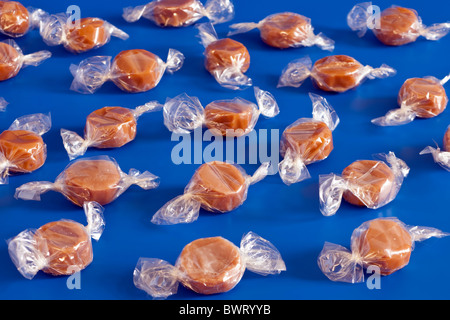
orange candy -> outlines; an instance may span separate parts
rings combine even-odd
[[[164,27],[180,27],[191,23],[191,21],[197,19],[199,9],[198,4],[196,0],[158,0],[153,7],[152,16],[154,22],[158,25]]]
[[[4,42],[0,42],[0,81],[6,80],[16,76],[21,68],[20,59],[21,54],[12,46]]]
[[[255,111],[252,105],[239,100],[231,101],[215,101],[209,104],[205,108],[205,122],[208,129],[215,133],[225,136],[228,129],[228,135],[241,136],[247,133],[252,125]]]
[[[208,45],[205,50],[205,67],[211,74],[216,70],[221,70],[234,67],[239,67],[241,72],[244,73],[249,69],[250,63],[250,55],[246,47],[241,43],[237,41],[233,40],[229,38],[224,38],[213,42]]]
[[[445,151],[450,152],[450,126],[446,131],[445,135],[444,136],[443,142],[444,148]]]
[[[105,23],[102,19],[96,18],[82,18],[74,22],[76,27],[69,26],[66,37],[65,47],[70,51],[78,53],[87,51],[96,48],[100,47],[106,44],[109,40],[109,36],[108,31],[105,30]]]
[[[415,41],[420,35],[420,30],[421,24],[415,10],[401,7],[392,7],[386,9],[381,12],[380,21],[380,28],[374,28],[373,31],[376,37],[383,43],[387,45],[396,46],[403,45]]]
[[[29,29],[30,24],[29,17],[29,13],[27,9],[20,3],[15,1],[0,1],[0,31],[10,36],[14,37],[18,37],[24,35]]]

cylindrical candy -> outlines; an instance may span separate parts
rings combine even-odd
[[[268,173],[270,163],[263,163],[252,176],[248,176],[239,166],[229,163],[218,161],[214,161],[203,164],[199,167],[194,174],[185,189],[184,194],[173,199],[167,203],[153,215],[151,223],[169,225],[183,223],[190,223],[198,219],[200,208],[210,212],[215,212],[222,213],[232,211],[241,205],[246,199],[249,186],[263,179]]]
[[[435,24],[428,27],[423,24],[421,19],[415,10],[409,8],[394,6],[385,9],[373,20],[374,9],[371,2],[360,3],[354,6],[347,16],[347,22],[350,28],[354,31],[358,31],[358,36],[361,37],[366,33],[368,28],[370,28],[379,41],[386,45],[393,46],[398,46],[407,44],[416,41],[419,36],[423,36],[428,40],[438,40],[446,35],[450,29],[450,22],[445,23]]]
[[[87,116],[84,132],[84,138],[80,137],[77,133],[61,128],[61,134],[64,146],[71,160],[79,156],[84,155],[88,147],[103,148],[118,148],[134,140],[136,136],[137,120],[143,113],[155,111],[161,107],[157,102],[152,101],[145,104],[134,109],[130,109],[122,107],[104,107],[94,111]]]
[[[321,270],[330,280],[335,281],[353,283],[364,282],[364,269],[371,267],[371,272],[376,272],[384,276],[389,275],[405,267],[409,263],[411,253],[414,247],[414,243],[433,237],[441,238],[450,235],[435,228],[416,226],[408,226],[396,218],[378,218],[373,220],[367,221],[354,230],[351,237],[351,251],[339,245],[326,242],[318,258],[318,265]]]
[[[234,16],[234,7],[231,0],[208,0],[204,6],[199,0],[155,0],[144,5],[133,7],[128,7],[123,10],[123,18],[128,22],[134,22],[143,17],[153,22],[160,27],[185,27],[193,24],[202,18],[207,17],[213,24],[223,23],[231,20]]]
[[[332,132],[339,123],[339,119],[335,111],[325,98],[311,93],[309,95],[313,105],[313,118],[300,118],[292,124],[287,127],[283,132],[280,144],[280,154],[284,159],[279,163],[278,170],[283,182],[288,185],[299,182],[310,177],[306,165],[326,159],[333,149],[333,141]]]
[[[109,157],[103,156],[97,157],[79,159],[70,163],[60,175],[56,179],[54,183],[45,181],[39,182],[30,182],[21,186],[16,189],[15,197],[25,200],[40,200],[40,195],[50,190],[56,191],[62,194],[75,205],[82,206],[85,202],[94,201],[102,205],[105,205],[115,200],[132,185],[135,184],[146,190],[156,188],[159,184],[159,178],[147,171],[142,173],[132,168],[128,174],[122,172],[115,160]]]
[[[231,25],[230,27],[234,31],[229,32],[228,36],[250,31],[255,28],[259,29],[261,38],[263,42],[270,46],[281,49],[284,49],[292,47],[308,47],[316,45],[325,50],[333,51],[334,47],[334,41],[325,36],[321,33],[317,35],[314,34],[314,29],[311,24],[311,20],[308,18],[293,12],[284,12],[271,15],[257,23],[239,23]]]
[[[322,175],[319,178],[319,188],[320,210],[324,216],[329,216],[334,215],[340,206],[342,198],[352,204],[359,206],[364,206],[371,209],[377,209],[391,202],[397,196],[404,179],[409,174],[409,168],[404,161],[396,157],[392,151],[387,154],[378,154],[377,157],[381,160],[362,160],[354,162],[344,169],[340,177],[334,174]]]
[[[352,57],[345,55],[331,55],[318,60],[313,64],[308,56],[290,62],[283,70],[278,83],[277,87],[300,87],[303,82],[306,78],[310,77],[315,85],[322,90],[334,92],[345,92],[358,86],[366,79],[384,78],[395,75],[396,71],[392,68],[384,64],[378,68],[374,68],[370,66],[362,64]]]
[[[278,274],[286,270],[285,264],[278,250],[268,241],[253,232],[249,232],[242,237],[240,248],[220,236],[196,239],[184,247],[177,260],[174,267],[166,261],[158,259],[144,258],[139,259],[133,274],[133,280],[136,287],[144,291],[154,298],[166,298],[176,293],[179,283],[197,293],[206,295],[226,292],[232,289],[240,282],[246,269],[261,275]]]
[[[15,41],[10,39],[0,42],[0,81],[8,80],[9,79],[15,77],[22,68],[31,65],[36,66],[40,64],[43,60],[48,59],[51,55],[50,51],[45,50],[37,52],[30,54],[24,55],[22,51]]]
[[[49,115],[39,114],[33,114],[17,118],[8,129],[4,131],[0,134],[0,184],[6,183],[8,176],[12,173],[29,173],[38,169],[44,165],[47,157],[46,145],[41,136],[50,130],[51,124],[51,120]]]
[[[431,154],[435,162],[441,166],[441,167],[450,172],[450,126],[449,126],[446,131],[444,135],[443,142],[443,150],[442,150],[438,147],[434,147],[428,146],[421,151],[419,155],[427,154]]]
[[[123,40],[128,39],[128,34],[112,25],[103,19],[91,17],[83,18],[75,20],[66,14],[54,14],[50,15],[46,15],[42,20],[40,24],[40,34],[44,42],[50,46],[63,45],[68,52],[79,53],[86,52],[103,46],[110,41],[111,37],[117,37]]]
[[[74,78],[70,88],[71,90],[85,94],[89,94],[93,93],[101,87],[106,81],[110,80],[119,88],[123,91],[131,93],[144,92],[153,89],[160,81],[165,72],[172,73],[176,72],[182,67],[184,60],[184,55],[180,52],[170,48],[166,62],[151,52],[141,49],[133,49],[120,52],[111,62],[112,57],[108,56],[94,56],[81,61],[79,65],[71,65],[70,70]]]
[[[450,79],[450,75],[440,80],[430,76],[422,78],[410,78],[405,81],[399,91],[397,99],[399,108],[388,111],[385,116],[379,117],[372,120],[372,123],[381,126],[393,126],[406,124],[413,121],[416,118],[430,118],[435,117],[442,113],[446,108],[448,103],[448,98],[444,87],[444,84]]]
[[[0,31],[5,34],[11,36],[17,37],[25,34],[29,29],[30,24],[29,17],[29,13],[27,9],[21,3],[14,1],[0,1]]]

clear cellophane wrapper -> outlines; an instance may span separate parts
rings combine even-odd
[[[441,96],[430,94],[424,92],[418,97],[409,90],[399,91],[398,100],[399,108],[393,109],[387,112],[385,116],[376,118],[371,121],[374,124],[380,126],[397,126],[407,124],[418,118],[429,118],[437,116],[442,109],[445,109],[448,102],[447,96]],[[447,83],[450,78],[450,75],[449,75],[440,80],[431,76],[423,77],[426,81],[434,82],[436,87],[442,87]],[[436,106],[443,106],[439,108],[429,108],[430,103]]]
[[[12,261],[22,276],[28,279],[33,279],[38,272],[50,266],[50,261],[54,260],[55,256],[63,252],[65,259],[61,262],[69,265],[64,267],[71,273],[52,274],[56,275],[64,275],[81,271],[86,266],[79,262],[87,258],[76,256],[81,250],[64,248],[60,248],[54,252],[52,256],[47,248],[50,246],[49,239],[42,237],[37,229],[28,229],[23,231],[16,236],[7,240],[9,254]],[[86,236],[84,240],[78,244],[79,248],[84,249],[91,246],[91,238],[98,241],[103,233],[105,224],[103,214],[104,208],[96,202],[86,202],[83,206],[87,221],[87,225],[83,226],[77,222],[63,219],[62,222],[69,222],[77,225],[77,229],[83,230]],[[88,248],[82,254],[90,253]],[[51,246],[58,245],[55,241]]]
[[[122,131],[108,130],[111,126],[109,122],[103,123],[97,121],[95,125],[86,123],[84,134],[84,138],[75,132],[65,129],[61,129],[61,135],[63,142],[63,144],[69,156],[70,160],[72,160],[85,154],[89,147],[97,147],[108,142],[108,141],[116,139],[116,135],[124,134]],[[163,107],[156,101],[150,101],[145,104],[129,110],[133,119],[130,121],[136,122],[142,114],[157,111]],[[124,125],[118,124],[120,128]]]
[[[317,46],[323,50],[332,51],[334,50],[334,40],[330,39],[322,33],[315,34],[314,29],[311,24],[311,19],[291,12],[285,12],[281,14],[288,17],[291,16],[297,16],[306,22],[305,24],[299,25],[293,30],[290,30],[292,41],[289,41],[289,47],[295,48],[302,47],[308,47]],[[250,22],[238,23],[230,25],[231,30],[228,34],[229,37],[234,35],[248,32],[254,29],[261,29],[267,21],[279,14],[275,14],[269,16],[262,20],[256,23],[254,22]],[[278,34],[274,34],[274,36],[278,36]]]
[[[30,31],[39,27],[39,25],[42,19],[46,14],[43,10],[31,7],[25,8],[18,8],[19,3],[15,4],[12,0],[9,4],[9,8],[5,9],[4,5],[0,10],[1,24],[0,28],[0,32],[7,36],[17,38],[22,36],[26,34]]]
[[[225,88],[233,90],[240,90],[245,89],[253,85],[252,79],[245,75],[242,71],[242,69],[246,62],[246,58],[242,52],[241,54],[232,56],[232,62],[231,66],[214,68],[214,70],[209,70],[219,84]],[[203,23],[196,26],[200,33],[198,35],[201,40],[201,42],[205,49],[212,43],[219,40],[216,31],[211,23]]]
[[[93,41],[98,41],[93,45],[89,45],[85,49],[83,45],[78,45],[78,40],[81,44],[84,39],[75,37],[69,37],[69,34],[78,28],[80,28],[81,19],[75,21],[68,13],[60,13],[58,14],[47,14],[41,17],[40,28],[40,34],[45,44],[49,46],[56,46],[61,45],[70,52],[75,53],[81,53],[101,47],[110,41],[111,37],[115,37],[124,40],[128,39],[129,35],[120,29],[111,24],[110,23],[99,18],[84,18],[86,19],[99,20],[102,24],[102,31],[104,39],[98,40],[93,37]]]
[[[186,134],[204,125],[206,120],[204,107],[198,98],[189,96],[185,92],[173,98],[167,99],[163,107],[164,125],[172,132],[178,134]],[[270,92],[263,90],[258,87],[254,87],[256,104],[241,98],[235,98],[231,100],[220,100],[212,102],[228,102],[232,104],[237,103],[250,107],[252,111],[251,121],[243,134],[246,134],[253,130],[260,115],[269,118],[275,117],[279,112],[279,107],[274,97]],[[209,122],[212,127],[220,128],[222,124]],[[223,135],[215,130],[211,130],[214,135]]]
[[[306,166],[314,161],[308,160],[314,158],[314,155],[320,153],[332,143],[332,136],[328,139],[324,138],[319,145],[316,143],[306,143],[302,144],[304,150],[299,150],[294,141],[292,143],[283,133],[280,143],[280,152],[284,159],[278,164],[278,171],[281,178],[285,184],[289,185],[310,178],[310,174]],[[312,118],[300,118],[284,130],[288,130],[302,123],[323,122],[333,132],[339,123],[339,117],[333,108],[324,97],[309,92],[309,96],[313,105]],[[309,135],[312,133],[301,130],[297,133],[293,131],[289,133],[293,135]]]
[[[91,94],[95,92],[107,81],[113,81],[117,78],[124,75],[117,71],[115,65],[111,61],[113,57],[107,56],[93,56],[82,61],[77,65],[72,64],[70,67],[70,71],[74,78],[71,85],[70,89],[77,92],[85,94]],[[158,84],[165,72],[172,74],[180,69],[184,62],[184,55],[176,49],[170,49],[165,63],[161,58],[158,58],[158,66],[154,71],[157,75],[157,79],[156,84]]]
[[[37,143],[30,146],[31,149],[20,152],[18,151],[14,152],[5,146],[0,148],[0,184],[4,184],[8,183],[8,177],[11,171],[24,173],[28,173],[31,171],[24,170],[20,163],[29,161],[33,159],[37,161],[42,157],[41,161],[45,162],[47,154],[45,143],[37,148]],[[39,113],[37,114],[31,114],[17,118],[10,126],[7,130],[10,131],[26,131],[41,136],[48,132],[51,128],[51,118],[50,114],[45,114]]]
[[[354,230],[351,236],[351,245],[350,250],[340,245],[325,242],[324,246],[317,259],[318,265],[320,269],[326,277],[333,281],[352,283],[360,283],[364,281],[364,270],[372,265],[377,267],[382,268],[382,262],[377,260],[377,256],[381,256],[385,259],[401,259],[408,260],[403,257],[410,254],[414,249],[415,242],[419,242],[434,237],[440,238],[450,235],[440,230],[431,227],[413,226],[406,225],[395,217],[389,217],[387,218],[379,218],[365,222],[360,226]],[[383,232],[387,235],[391,232],[398,233],[403,232],[403,239],[397,239],[397,241],[408,241],[410,245],[406,249],[406,244],[402,251],[395,251],[391,248],[381,248],[375,252],[368,246],[367,232],[372,222],[377,222],[377,220],[386,220],[391,223],[387,224],[388,228],[383,230],[377,230],[381,233],[379,241],[384,241],[390,237],[383,238]],[[392,265],[393,269],[383,270],[385,275],[392,273],[405,266],[401,264],[396,266],[395,260]],[[389,229],[396,229],[394,232]]]
[[[420,153],[420,155],[428,154],[432,154],[431,155],[436,163],[446,170],[450,172],[450,151],[448,150],[450,147],[449,143],[450,141],[444,141],[444,149],[439,148],[439,146],[434,147],[430,146],[425,147]],[[444,139],[448,139],[450,135],[450,126],[448,126],[447,129]]]
[[[241,205],[245,201],[249,187],[265,178],[269,174],[270,162],[263,163],[255,172],[252,176],[248,175],[241,166],[234,164],[228,164],[239,170],[245,181],[236,181],[236,178],[228,172],[223,173],[217,172],[213,162],[204,164],[202,166],[211,166],[215,176],[220,179],[222,184],[228,186],[229,190],[235,190],[231,195],[225,195],[213,190],[202,184],[202,180],[195,173],[184,190],[183,195],[178,196],[168,202],[153,215],[151,222],[158,225],[171,225],[185,223],[192,223],[198,219],[201,208],[209,212],[222,213],[231,211]],[[237,190],[235,186],[240,186]]]
[[[272,243],[253,232],[248,232],[243,236],[238,250],[240,257],[240,262],[235,265],[223,278],[221,282],[217,284],[215,288],[208,288],[212,292],[222,292],[219,287],[222,287],[223,283],[227,283],[228,290],[238,284],[241,280],[246,269],[263,276],[278,274],[286,270],[286,266],[279,252]],[[190,286],[190,280],[187,274],[186,274],[179,269],[180,257],[173,266],[168,261],[152,258],[140,258],[134,270],[133,275],[134,285],[148,294],[155,299],[165,299],[170,296],[176,294],[180,283],[190,289],[196,290]],[[214,265],[215,261],[212,259],[209,266],[206,262],[201,271],[207,274],[209,270],[214,270]],[[201,247],[196,250],[209,250]],[[235,246],[231,242],[230,245]]]
[[[377,169],[378,163],[382,162],[388,166],[393,176],[393,181],[389,180],[382,186],[381,190],[375,191],[371,186],[384,178],[375,177],[369,181],[367,180],[368,174],[364,175],[360,178],[348,180],[341,176],[332,173],[327,175],[321,175],[319,178],[319,189],[320,211],[325,216],[331,216],[335,214],[340,207],[343,195],[345,191],[349,191],[354,196],[368,208],[375,209],[382,207],[394,200],[398,193],[403,183],[404,178],[409,174],[409,168],[404,161],[396,157],[392,151],[387,154],[378,154],[374,156],[377,160],[373,167],[368,170],[367,173]],[[379,194],[374,194],[374,192],[379,192]]]
[[[74,160],[58,175],[54,182],[44,181],[38,181],[26,183],[16,189],[15,194],[16,199],[40,201],[41,195],[49,191],[53,191],[58,192],[76,205],[81,206],[87,201],[94,201],[98,202],[102,205],[106,204],[118,198],[122,194],[132,185],[136,185],[145,190],[155,189],[159,186],[160,178],[147,171],[141,172],[133,168],[127,173],[123,172],[115,160],[108,156],[96,156],[94,157],[87,157]],[[87,174],[92,175],[96,172],[72,172],[71,167],[78,164],[76,163],[80,161],[95,161],[102,162],[103,167],[107,165],[111,171],[117,172],[119,176],[116,182],[108,184],[107,189],[102,191],[93,191],[81,185],[73,185],[69,182],[73,180],[82,180]],[[96,198],[105,198],[109,200],[107,203],[100,203]],[[69,169],[71,173],[69,178],[67,175]]]
[[[320,76],[314,72],[312,61],[309,56],[306,56],[292,61],[284,68],[278,81],[277,87],[300,87],[307,78],[311,78],[321,86],[319,87],[325,88],[329,91],[335,92],[335,89],[324,82]],[[383,64],[378,68],[375,68],[369,65],[361,66],[357,72],[352,74],[355,79],[356,86],[360,85],[364,80],[377,78],[380,79],[386,78],[396,74],[396,70],[387,65]]]
[[[3,79],[8,79],[16,76],[21,69],[28,66],[37,66],[47,59],[51,57],[51,52],[47,50],[43,50],[29,54],[24,54],[22,50],[14,40],[10,39],[5,40],[0,42],[7,45],[0,46],[1,50],[5,50],[0,53],[0,56],[5,57],[9,57],[9,59],[2,62],[0,73],[0,77]]]
[[[412,25],[409,31],[402,34],[401,38],[403,38],[400,42],[414,42],[420,35],[426,39],[436,41],[447,35],[450,30],[450,22],[442,23],[438,23],[427,26],[422,23],[422,20],[415,10],[408,9],[414,12],[417,18],[417,22]],[[363,37],[371,25],[371,28],[380,28],[383,33],[382,26],[377,26],[373,20],[374,19],[372,6],[372,2],[357,3],[350,11],[347,16],[347,23],[350,28],[357,33],[358,37]],[[398,6],[391,6],[392,9]]]
[[[123,18],[128,22],[135,22],[142,18],[147,19],[162,27],[182,27],[191,25],[205,17],[212,23],[215,24],[224,23],[231,20],[234,16],[234,6],[231,0],[207,0],[204,6],[199,0],[193,0],[189,5],[180,7],[175,7],[164,10],[159,7],[164,4],[165,0],[155,0],[146,4],[135,7],[126,7],[123,11]]]
[[[0,97],[0,112],[5,112],[8,104],[10,104],[2,97]]]

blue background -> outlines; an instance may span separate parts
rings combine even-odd
[[[17,200],[13,197],[15,188],[29,181],[53,181],[69,162],[59,134],[60,127],[82,133],[86,116],[92,111],[105,106],[135,107],[151,100],[164,101],[183,92],[199,98],[204,105],[214,100],[240,97],[253,101],[253,90],[233,91],[220,87],[203,68],[203,51],[195,28],[163,29],[144,19],[130,25],[121,18],[122,7],[143,4],[142,1],[42,1],[38,4],[26,3],[53,13],[65,12],[70,4],[80,5],[82,17],[101,17],[130,34],[126,41],[115,38],[102,48],[75,56],[60,47],[46,47],[35,30],[16,41],[26,54],[47,48],[54,56],[38,67],[26,67],[16,77],[0,84],[0,94],[10,103],[6,113],[0,113],[0,128],[7,129],[15,118],[31,113],[52,112],[53,128],[43,137],[48,147],[48,158],[44,167],[30,174],[10,177],[10,183],[0,188],[0,299],[149,299],[146,293],[134,287],[131,275],[139,257],[155,257],[174,263],[185,244],[202,237],[222,236],[238,244],[243,234],[252,230],[270,241],[280,250],[288,270],[280,275],[264,277],[247,271],[240,283],[230,292],[209,296],[199,295],[181,287],[173,299],[448,299],[450,281],[447,270],[450,263],[450,238],[432,239],[416,244],[409,266],[381,280],[381,290],[369,290],[365,284],[332,283],[318,269],[316,259],[325,241],[349,247],[351,232],[365,221],[378,217],[394,216],[411,225],[431,226],[450,232],[449,201],[449,173],[434,163],[430,155],[419,156],[420,150],[436,141],[440,144],[450,119],[448,110],[433,119],[421,120],[399,127],[376,127],[370,120],[397,106],[396,99],[399,88],[407,78],[431,75],[442,78],[450,72],[450,35],[436,42],[420,38],[414,43],[400,47],[387,47],[378,42],[370,32],[361,40],[346,25],[346,15],[356,1],[235,0],[236,15],[233,21],[215,26],[219,37],[225,37],[231,23],[252,21],[256,22],[273,13],[291,11],[311,18],[316,31],[324,33],[337,42],[333,54],[347,54],[366,64],[377,67],[384,62],[397,70],[397,75],[388,79],[367,81],[355,90],[340,94],[325,93],[315,89],[308,79],[301,88],[276,88],[280,71],[292,60],[308,54],[313,61],[330,54],[316,47],[280,50],[262,44],[257,30],[232,37],[247,46],[252,60],[248,74],[257,86],[269,91],[277,98],[281,112],[276,118],[259,120],[255,129],[283,129],[298,118],[311,116],[311,104],[307,92],[315,92],[326,97],[342,120],[334,132],[335,149],[327,160],[308,166],[312,178],[291,186],[284,185],[278,175],[270,176],[250,188],[246,202],[235,211],[223,214],[212,214],[202,211],[198,220],[190,225],[156,226],[150,222],[152,215],[169,200],[181,193],[199,164],[172,164],[170,151],[177,144],[164,126],[161,113],[145,114],[139,120],[136,140],[121,148],[112,150],[89,149],[85,156],[105,154],[115,158],[125,173],[131,168],[148,170],[162,178],[159,188],[147,192],[135,186],[105,208],[106,229],[99,242],[94,242],[94,262],[81,272],[81,290],[68,290],[65,277],[50,277],[40,271],[31,282],[19,274],[8,256],[6,240],[29,228],[36,228],[48,222],[64,218],[86,223],[83,212],[55,191],[44,194],[41,202]],[[351,162],[360,159],[371,159],[373,154],[393,151],[412,168],[395,201],[377,210],[354,207],[344,203],[334,217],[324,217],[319,213],[318,190],[318,174],[338,173]],[[109,82],[93,95],[82,95],[69,90],[72,79],[68,66],[94,55],[116,55],[123,49],[145,48],[165,59],[169,48],[179,49],[186,57],[184,67],[173,75],[165,74],[158,87],[146,93],[125,94]],[[426,25],[450,20],[448,1],[439,0],[395,2],[417,10]],[[258,164],[243,164],[249,175],[256,170]],[[383,10],[394,3],[387,1],[376,1]]]

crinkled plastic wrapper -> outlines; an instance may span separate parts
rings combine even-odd
[[[351,249],[349,250],[342,246],[326,242],[318,258],[318,266],[327,278],[333,281],[352,283],[359,283],[364,281],[364,270],[370,267],[376,268],[380,275],[385,276],[389,275],[403,268],[408,265],[415,242],[422,241],[434,237],[442,238],[449,235],[449,234],[437,229],[429,227],[411,226],[405,224],[396,218],[379,218],[365,222],[353,231],[351,238]]]
[[[234,6],[231,0],[207,0],[204,5],[198,0],[155,0],[146,4],[135,7],[128,7],[123,9],[123,18],[128,22],[135,22],[142,18],[148,19],[161,27],[183,27],[191,25],[205,17],[213,24],[225,23],[233,19],[234,15]]]
[[[435,162],[436,163],[446,170],[450,172],[450,125],[447,129],[443,139],[443,149],[439,148],[438,146],[434,147],[428,146],[421,151],[420,154],[421,155],[427,154],[431,154]]]
[[[268,45],[280,49],[317,46],[323,50],[334,51],[334,41],[321,33],[315,35],[314,30],[311,24],[311,19],[295,13],[289,12],[283,12],[270,15],[257,23],[252,22],[232,24],[230,28],[234,30],[229,32],[228,36],[246,32],[255,29],[259,29],[262,41]]]
[[[246,269],[263,276],[280,274],[286,267],[281,255],[274,245],[267,240],[252,232],[248,232],[243,236],[239,247],[221,237],[213,237],[197,239],[184,247],[174,266],[166,261],[153,258],[140,258],[133,273],[134,285],[148,294],[155,299],[165,299],[170,296],[176,294],[180,283],[187,288],[197,293],[206,295],[226,292],[234,288],[241,280]]]
[[[21,49],[14,40],[8,39],[0,42],[0,81],[4,81],[10,79],[14,77],[18,74],[21,69],[27,66],[37,66],[47,59],[51,57],[51,51],[44,50],[29,54],[24,54]]]
[[[51,190],[60,193],[77,206],[83,206],[85,202],[94,201],[101,205],[105,205],[112,202],[128,189],[132,185],[137,185],[145,190],[153,189],[159,186],[159,178],[148,171],[142,173],[135,169],[130,169],[128,174],[124,173],[114,159],[106,156],[96,156],[98,157],[82,158],[72,161],[56,179],[55,182],[41,181],[27,183],[17,188],[15,194],[15,199],[31,200],[40,201],[43,193]]]
[[[331,216],[335,214],[340,206],[343,197],[349,203],[359,206],[364,206],[371,209],[377,209],[393,201],[397,195],[400,189],[404,179],[409,174],[409,168],[404,161],[396,157],[392,151],[387,154],[377,154],[376,158],[380,160],[360,160],[354,162],[344,169],[341,175],[332,174],[319,176],[319,188],[320,210],[324,216]]]
[[[381,126],[397,126],[406,124],[411,122],[417,118],[422,118],[426,119],[438,116],[446,109],[448,102],[448,98],[444,86],[450,78],[450,74],[441,80],[431,76],[420,78],[411,78],[406,80],[400,89],[397,100],[400,107],[387,112],[385,116],[379,117],[372,120],[373,124]]]
[[[29,31],[39,27],[40,22],[42,18],[46,14],[43,10],[30,7],[26,7],[19,2],[15,1],[0,1],[0,32],[10,37],[14,37],[15,38],[20,37],[28,33]]]
[[[370,28],[379,41],[386,45],[393,46],[399,46],[414,42],[421,36],[428,40],[436,41],[447,35],[450,30],[450,22],[433,24],[429,26],[424,25],[421,19],[415,10],[397,6],[392,6],[382,11],[379,16],[374,16],[374,10],[371,2],[358,3],[353,7],[347,16],[347,23],[353,31],[357,31],[359,37],[363,37]]]
[[[213,26],[211,23],[202,23],[197,26],[201,42],[205,49],[204,53],[205,59],[205,68],[216,80],[223,87],[234,90],[241,90],[252,86],[252,79],[245,75],[250,66],[250,55],[246,47],[241,43],[232,39],[228,38],[219,39]]]
[[[228,100],[219,100],[211,102],[204,108],[198,98],[189,96],[184,93],[173,98],[167,99],[163,107],[164,124],[171,132],[179,134],[186,134],[204,125],[210,130],[213,135],[222,136],[239,137],[247,134],[253,130],[257,122],[260,115],[269,118],[275,117],[279,112],[278,104],[272,94],[257,87],[253,87],[257,104],[241,98],[236,98]]]
[[[357,87],[367,79],[381,79],[396,75],[396,70],[384,64],[377,68],[367,65],[363,65],[355,59],[346,55],[332,55],[317,60],[313,65],[311,60],[308,56],[291,61],[283,70],[278,82],[277,87],[300,87],[307,78],[311,78],[314,84],[321,90],[333,92],[344,92]]]
[[[66,219],[48,223],[37,229],[28,229],[20,233],[13,238],[7,240],[9,254],[12,261],[20,273],[27,279],[33,279],[36,274],[41,270],[45,273],[55,276],[71,275],[84,269],[93,261],[93,251],[91,239],[99,240],[104,229],[103,207],[97,203],[93,202],[86,202],[83,207],[87,218],[87,225],[85,226],[77,222]]]
[[[169,201],[153,215],[151,222],[160,225],[171,225],[183,223],[192,223],[198,219],[200,209],[215,213],[223,213],[232,211],[243,204],[246,199],[249,186],[258,182],[265,178],[268,174],[270,163],[263,163],[252,176],[247,175],[239,165],[218,161],[213,161],[201,165],[196,171],[185,189],[183,194]]]
[[[70,70],[74,78],[72,83],[70,89],[77,92],[85,94],[92,94],[96,91],[107,81],[112,81],[119,88],[125,92],[133,93],[149,91],[158,85],[164,73],[167,72],[171,74],[179,70],[182,66],[184,62],[184,56],[181,52],[170,48],[166,62],[154,54],[146,50],[138,49],[121,51],[113,60],[111,56],[94,56],[81,61],[79,65],[71,65]]]
[[[9,103],[2,97],[0,97],[0,112],[5,112],[7,107]]]
[[[65,12],[60,14],[47,14],[40,23],[40,34],[43,40],[47,45],[52,46],[62,45],[68,51],[74,53],[83,53],[103,46],[109,42],[112,36],[125,40],[129,38],[128,34],[114,26],[108,22],[99,18],[88,17],[75,20]]]
[[[122,107],[106,107],[96,110],[90,114],[87,118],[84,131],[84,137],[82,137],[75,132],[65,129],[61,129],[61,134],[64,146],[71,161],[80,156],[84,155],[89,147],[102,148],[118,148],[134,140],[136,136],[137,126],[137,121],[141,115],[147,112],[152,112],[161,108],[160,104],[154,101],[151,101],[134,109],[130,109]]]
[[[43,135],[51,129],[51,118],[49,114],[42,114],[40,113],[23,116],[15,120],[7,130],[3,131],[0,135],[0,184],[4,184],[8,183],[8,176],[15,173],[29,173],[38,169],[44,165],[47,157],[47,148],[42,138]]]
[[[285,129],[282,135],[280,146],[280,152],[284,159],[278,164],[278,171],[280,176],[284,183],[288,185],[299,182],[310,177],[309,173],[306,167],[309,164],[323,160],[327,158],[333,149],[333,140],[332,133],[339,123],[339,119],[335,111],[325,98],[315,94],[309,93],[313,106],[312,118],[301,118],[296,121]]]

